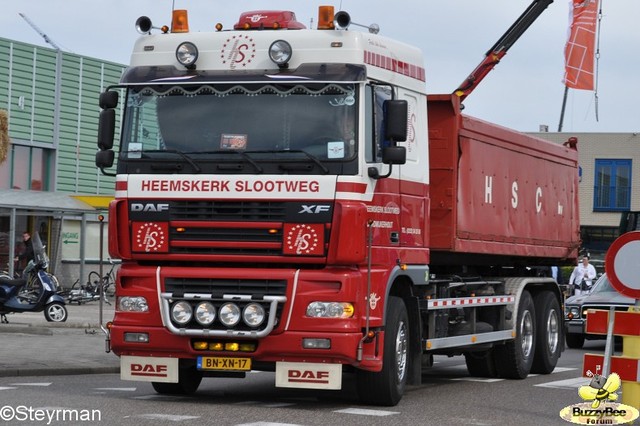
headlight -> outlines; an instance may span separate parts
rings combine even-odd
[[[264,308],[260,305],[256,303],[250,303],[244,308],[242,316],[244,323],[250,327],[256,327],[260,326],[263,322],[265,318],[265,312]]]
[[[219,319],[225,326],[230,327],[235,326],[240,320],[241,315],[239,307],[233,303],[226,303],[220,307],[219,314]]]
[[[269,56],[272,61],[280,67],[286,67],[291,58],[292,54],[292,50],[291,45],[287,42],[283,40],[278,40],[273,42],[269,48]]]
[[[184,301],[179,301],[172,306],[171,313],[172,320],[176,323],[180,325],[184,325],[188,323],[192,318],[192,307],[188,302]]]
[[[324,318],[349,318],[353,317],[354,311],[354,307],[351,303],[341,302],[320,302],[316,301],[309,304],[306,311],[306,315],[309,317]]]
[[[565,308],[565,314],[568,319],[575,319],[580,317],[580,312],[578,307],[576,306],[568,306],[566,307]]]
[[[195,318],[198,323],[204,326],[210,325],[215,319],[216,313],[215,308],[212,303],[208,302],[201,302],[196,306],[195,313]]]
[[[130,312],[145,312],[149,311],[147,302],[145,297],[133,296],[121,296],[123,297],[118,297],[117,302],[118,300],[117,306],[119,311]]]
[[[193,43],[189,42],[184,42],[180,44],[176,50],[176,57],[179,63],[186,67],[190,69],[195,68],[195,63],[198,57],[198,49]]]

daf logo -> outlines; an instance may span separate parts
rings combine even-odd
[[[317,214],[330,211],[330,205],[301,205],[302,209],[297,213],[299,214],[306,213],[313,214]]]
[[[132,203],[130,207],[132,212],[161,212],[169,210],[169,203]]]

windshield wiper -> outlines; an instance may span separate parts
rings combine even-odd
[[[173,153],[178,155],[182,158],[189,164],[193,167],[195,173],[199,173],[201,172],[201,168],[194,162],[192,158],[185,153],[179,150],[173,149],[168,149],[164,150],[146,150],[141,152],[144,153]]]
[[[244,151],[236,150],[218,150],[214,151],[198,151],[199,154],[226,154],[230,153],[235,154],[240,156],[255,168],[256,172],[259,174],[263,173],[263,168]],[[218,168],[220,169],[224,168],[222,164],[218,164]]]
[[[286,150],[288,151],[283,151],[281,152],[294,153],[302,153],[304,154],[316,164],[322,170],[324,174],[328,174],[330,170],[315,156],[303,150]]]
[[[262,174],[264,169],[245,152],[243,151],[230,150],[229,152],[232,152],[239,155],[249,163],[255,168],[258,174]],[[224,151],[225,153],[228,151]]]

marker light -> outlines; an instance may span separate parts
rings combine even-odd
[[[281,68],[286,68],[292,56],[292,50],[291,45],[287,42],[283,40],[275,40],[269,48],[269,56],[271,60]]]
[[[193,43],[189,42],[182,42],[176,50],[176,57],[179,63],[189,69],[195,69],[195,63],[198,58],[198,49]]]
[[[182,33],[189,32],[188,15],[187,10],[181,9],[183,10],[174,10],[172,14],[172,18],[171,33]]]

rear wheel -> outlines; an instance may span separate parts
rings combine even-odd
[[[359,397],[363,403],[375,405],[392,406],[396,405],[402,397],[407,382],[408,374],[409,327],[407,310],[402,298],[391,296],[388,303],[387,322],[385,326],[383,360],[383,369],[379,372],[373,372],[358,370],[357,375],[357,384]]]
[[[543,374],[548,374],[552,372],[557,364],[562,349],[561,344],[561,312],[559,302],[552,292],[548,291],[544,291],[534,296],[534,305],[537,316],[536,323],[536,328],[537,336],[534,359],[531,370],[532,373]]]
[[[515,330],[516,330],[516,336],[514,340],[510,341],[503,345],[494,348],[494,353],[496,361],[496,368],[499,376],[504,378],[521,379],[526,378],[530,371],[533,363],[536,341],[535,309],[532,297],[527,290],[522,292],[518,306]]]
[[[567,332],[566,337],[567,346],[572,349],[580,349],[584,346],[585,338],[584,334],[578,334],[568,333]]]
[[[189,367],[179,369],[179,379],[178,383],[152,382],[152,385],[155,391],[160,394],[188,395],[196,392],[201,382],[203,376],[201,371],[198,370],[194,367]]]

